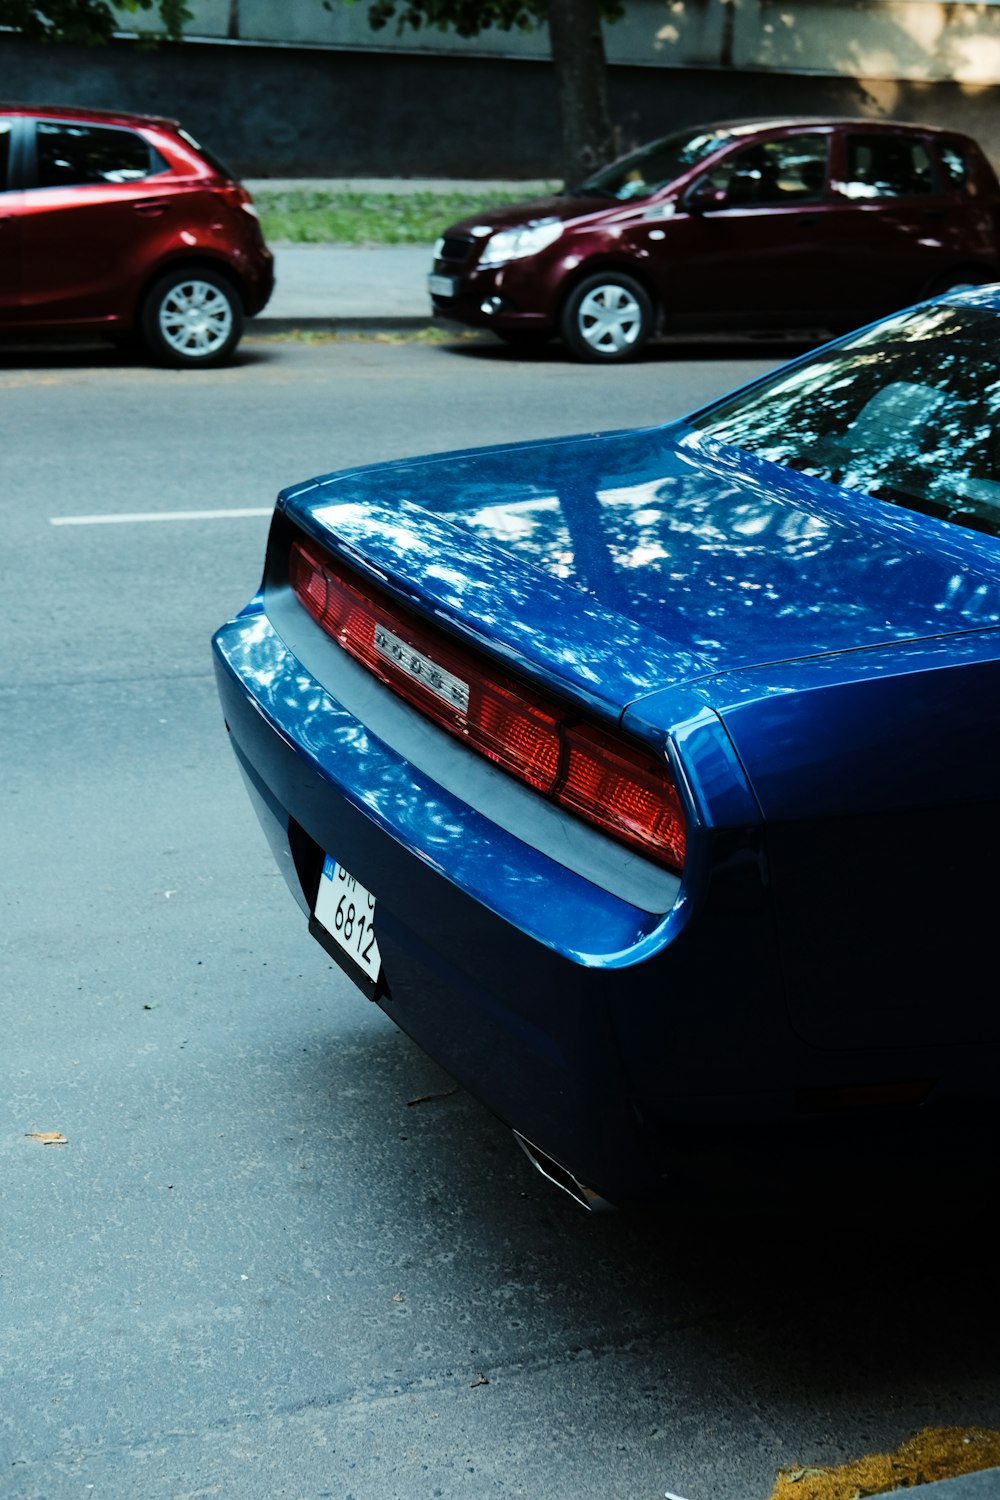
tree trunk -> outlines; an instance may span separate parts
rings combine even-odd
[[[616,134],[611,123],[607,89],[607,67],[601,21],[602,0],[548,0],[548,25],[560,116],[562,151],[561,168],[566,186],[571,188],[617,154]]]

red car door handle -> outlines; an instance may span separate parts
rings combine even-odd
[[[819,224],[821,220],[819,214],[800,214],[797,221],[804,226],[813,226]]]
[[[134,211],[145,216],[158,216],[165,212],[169,205],[168,200],[146,200],[133,204]]]

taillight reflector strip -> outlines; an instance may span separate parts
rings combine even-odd
[[[413,616],[371,586],[349,582],[336,564],[315,545],[295,540],[289,552],[289,577],[292,589],[307,611],[345,650],[387,685],[441,726],[511,774],[606,833],[679,872],[683,866],[686,839],[685,821],[677,792],[666,767],[652,755],[550,703]]]

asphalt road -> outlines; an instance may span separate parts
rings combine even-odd
[[[655,1213],[589,1218],[535,1174],[503,1129],[362,999],[311,940],[270,859],[232,762],[214,695],[208,637],[256,588],[274,490],[330,468],[441,448],[652,422],[675,415],[774,363],[773,350],[659,351],[632,368],[608,372],[477,344],[247,342],[239,365],[218,374],[158,371],[110,351],[0,350],[4,644],[0,681],[3,829],[0,1015],[5,1081],[0,1110],[0,1494],[8,1498],[414,1500],[527,1496],[527,1500],[766,1500],[778,1469],[893,1448],[923,1425],[996,1424],[1000,1393],[995,1280],[975,1176],[958,1187],[885,1178],[868,1198],[814,1163],[757,1195],[755,1179],[708,1177]]]

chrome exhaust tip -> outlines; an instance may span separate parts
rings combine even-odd
[[[512,1130],[514,1138],[538,1172],[549,1181],[564,1191],[588,1212],[599,1213],[614,1211],[615,1206],[597,1192],[581,1183],[577,1178],[559,1163],[520,1134],[517,1130]]]

